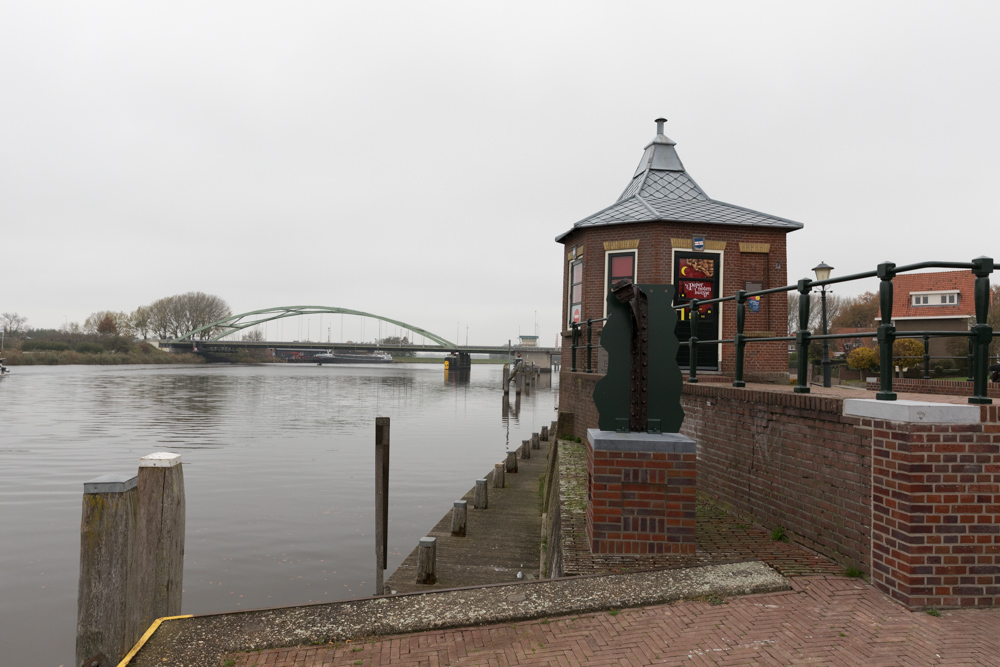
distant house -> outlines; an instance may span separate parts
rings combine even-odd
[[[871,327],[837,327],[829,329],[831,334],[869,333],[869,335],[856,338],[837,339],[830,341],[831,354],[837,355],[842,354],[846,355],[858,347],[865,347],[871,349],[877,348],[877,339],[870,334],[875,330],[877,325],[873,323]]]
[[[976,316],[973,297],[975,277],[969,270],[931,273],[912,273],[900,274],[894,278],[893,322],[898,334],[910,331],[964,331],[968,329],[970,319]],[[949,338],[939,337],[930,340],[930,356],[949,356]]]

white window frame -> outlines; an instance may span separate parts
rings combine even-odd
[[[574,265],[579,263],[581,267],[581,299],[580,303],[581,307],[581,323],[582,321],[582,306],[584,302],[583,286],[585,282],[583,274],[584,268],[584,262],[583,257],[578,257],[568,262],[568,274],[567,278],[568,288],[567,300],[568,304],[567,317],[567,324],[566,329],[571,331],[573,323],[573,285],[573,269]]]
[[[607,318],[607,303],[608,291],[610,287],[608,284],[610,268],[610,255],[614,254],[617,255],[628,253],[633,254],[633,282],[638,282],[638,248],[625,248],[627,249],[606,250],[604,258],[603,303],[602,318]]]
[[[961,301],[961,290],[933,290],[931,291],[918,291],[910,292],[910,305],[914,307],[953,306],[959,305]],[[949,302],[942,302],[941,298],[945,298]],[[954,297],[954,301],[950,302],[950,297]],[[925,298],[928,303],[922,303]]]

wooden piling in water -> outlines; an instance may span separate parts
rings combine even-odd
[[[97,661],[101,667],[116,666],[142,633],[132,605],[138,581],[134,556],[134,545],[139,513],[139,499],[136,476],[105,475],[84,483],[81,530],[80,573],[78,595],[78,614],[76,644],[76,665]]]
[[[503,373],[502,388],[505,395],[509,394],[510,369],[509,364],[504,363],[503,368]]]
[[[455,537],[466,537],[467,515],[467,500],[454,501],[452,516],[451,535]]]
[[[161,452],[141,458],[137,476],[107,475],[84,484],[76,652],[76,662],[109,667],[117,664],[156,618],[180,615],[183,584],[183,562],[185,535],[185,503],[181,455]]]
[[[390,454],[390,417],[377,417],[375,421],[375,506],[376,578],[375,592],[377,596],[384,594],[384,572],[387,568],[387,529],[388,507],[389,466]]]
[[[138,572],[138,584],[136,604],[139,623],[144,630],[158,618],[179,615],[181,610],[183,583],[183,562],[185,539],[185,505],[183,471],[179,454],[159,452],[140,458],[137,480],[139,499],[139,518],[135,549]]]
[[[493,488],[504,488],[505,484],[505,480],[504,463],[497,463],[494,468],[493,475]]]
[[[475,480],[475,487],[473,503],[475,509],[482,509],[484,510],[488,508],[487,480],[484,478]]]
[[[436,583],[435,563],[436,559],[436,538],[432,537],[422,537],[419,542],[416,584],[432,584]]]

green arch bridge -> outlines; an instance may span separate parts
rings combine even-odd
[[[294,346],[298,349],[330,350],[335,349],[398,351],[418,351],[480,353],[490,354],[505,353],[515,350],[532,357],[538,357],[536,364],[545,368],[549,368],[551,356],[558,353],[559,348],[523,347],[516,345],[490,346],[461,346],[427,330],[392,318],[348,308],[307,305],[303,306],[283,306],[252,311],[230,316],[195,329],[174,339],[161,341],[159,347],[180,351],[192,351],[224,354],[243,350]],[[290,342],[235,340],[221,340],[226,337],[247,329],[272,321],[290,317],[322,314],[344,314],[371,318],[398,326],[433,342],[435,344],[388,345],[373,343]]]

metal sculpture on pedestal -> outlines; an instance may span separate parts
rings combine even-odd
[[[607,300],[608,320],[602,332],[600,344],[608,353],[608,371],[595,387],[593,398],[599,414],[598,428],[603,431],[663,433],[679,433],[684,416],[680,401],[682,389],[682,377],[676,358],[679,345],[675,332],[677,317],[673,307],[674,287],[670,285],[636,285],[626,279],[615,284]]]

